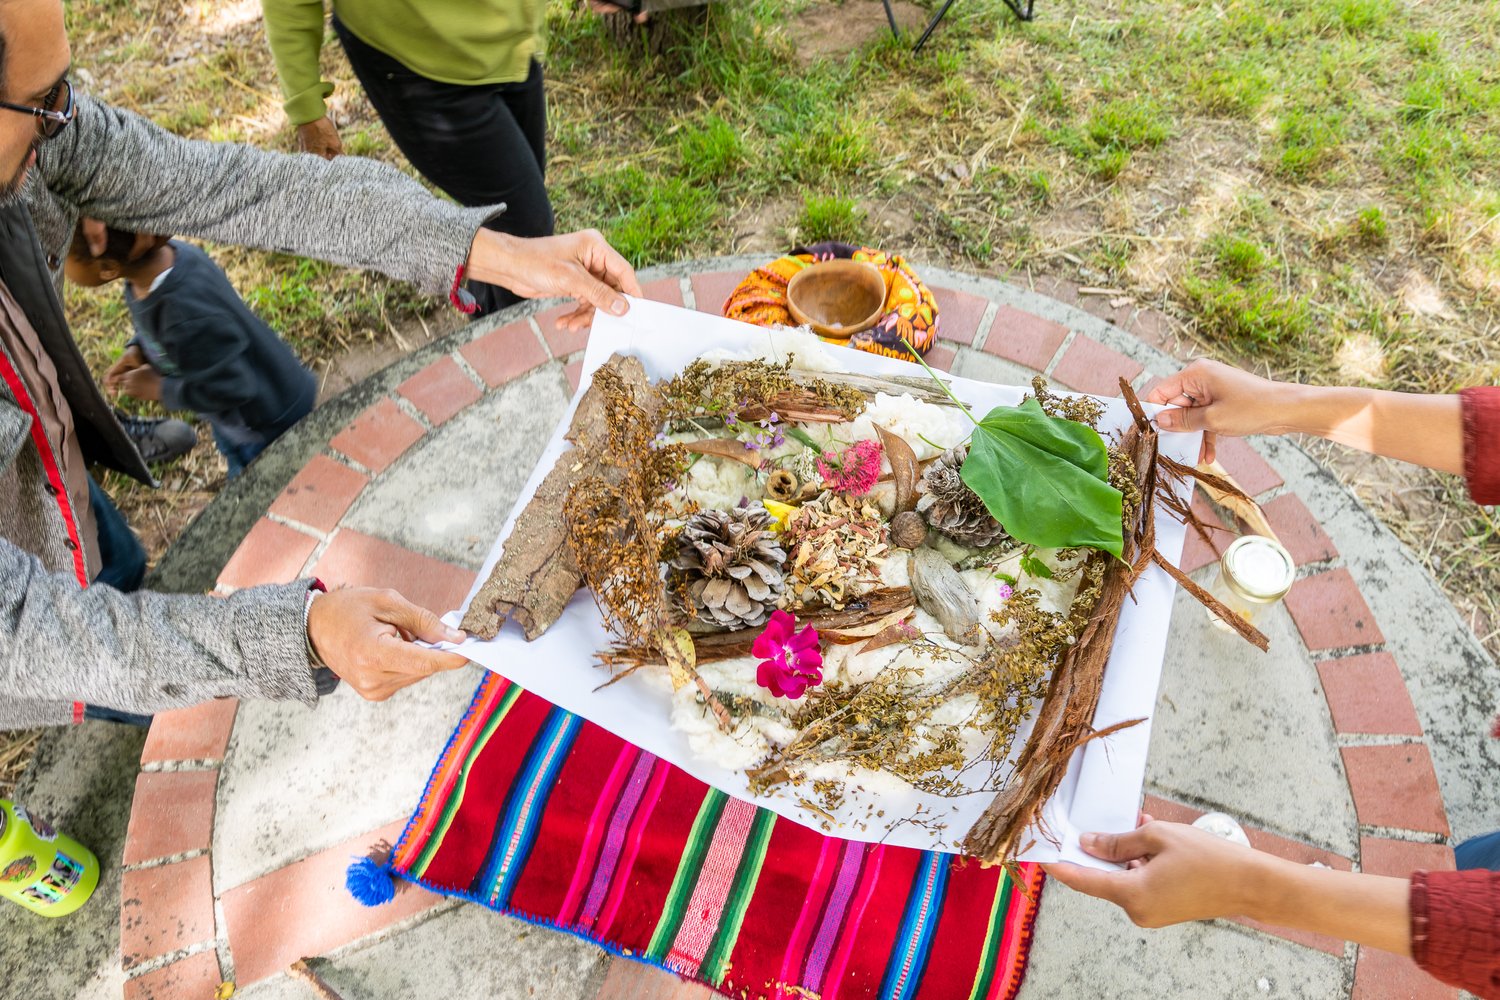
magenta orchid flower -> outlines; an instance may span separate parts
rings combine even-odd
[[[757,669],[757,683],[779,698],[799,699],[808,687],[822,684],[822,658],[817,630],[810,624],[797,633],[793,614],[778,609],[772,615],[765,628],[752,644],[751,654],[761,660]]]

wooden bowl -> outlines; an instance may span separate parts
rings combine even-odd
[[[794,275],[787,284],[787,306],[793,318],[822,336],[842,339],[872,327],[884,312],[886,296],[885,282],[880,270],[868,262],[837,258],[810,265]]]

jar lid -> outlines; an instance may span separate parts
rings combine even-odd
[[[1258,603],[1270,603],[1280,600],[1290,589],[1295,578],[1295,564],[1290,553],[1278,541],[1259,535],[1247,535],[1238,539],[1227,548],[1220,561],[1225,581],[1246,600]]]

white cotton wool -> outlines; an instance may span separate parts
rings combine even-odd
[[[811,372],[846,372],[847,367],[839,363],[829,346],[805,327],[768,327],[760,330],[762,339],[758,339],[754,347],[743,351],[732,351],[721,348],[704,353],[699,359],[716,364],[723,361],[761,359],[778,364],[792,356],[792,370]]]
[[[957,408],[923,402],[907,393],[896,395],[879,392],[850,426],[849,432],[854,440],[876,437],[875,424],[902,438],[912,449],[919,461],[925,461],[966,440],[973,427]],[[883,471],[890,471],[888,461]]]
[[[693,752],[705,760],[730,770],[742,770],[753,766],[765,758],[771,748],[769,741],[744,720],[740,720],[731,733],[722,733],[713,712],[699,700],[696,686],[688,685],[673,693],[670,717],[671,725],[686,736]]]

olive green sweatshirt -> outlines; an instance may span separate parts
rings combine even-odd
[[[546,0],[333,0],[334,12],[352,34],[425,78],[445,83],[472,85],[521,81],[527,78],[531,60],[542,56]],[[325,0],[262,0],[267,36],[284,93],[286,114],[294,126],[314,121],[326,115],[325,99],[333,90],[333,85],[321,77],[319,57],[324,36]]]

